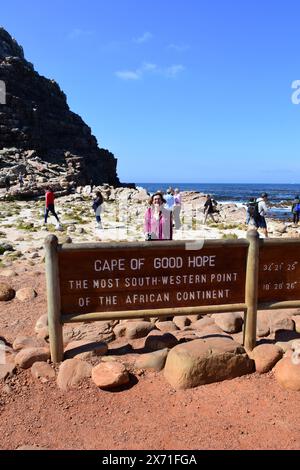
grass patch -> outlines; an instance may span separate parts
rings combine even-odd
[[[38,230],[38,229],[34,227],[33,223],[28,223],[20,222],[22,223],[18,223],[16,227],[17,230],[22,230],[32,232],[37,232]]]

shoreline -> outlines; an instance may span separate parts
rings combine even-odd
[[[75,193],[56,198],[55,207],[61,221],[61,227],[56,227],[54,218],[50,216],[48,225],[44,226],[43,222],[44,206],[44,199],[25,201],[0,201],[0,267],[7,267],[19,260],[26,260],[33,264],[40,263],[44,258],[44,240],[48,234],[53,233],[58,237],[60,244],[71,240],[75,243],[102,242],[135,242],[144,241],[143,225],[149,197],[145,189],[117,188],[96,188],[91,194],[91,187],[79,187]],[[205,198],[201,193],[191,192],[182,192],[181,228],[174,231],[173,240],[201,240],[205,239],[246,238],[247,228],[245,224],[246,211],[244,206],[233,203],[229,204],[219,203],[220,212],[214,222],[203,223],[204,219],[203,209]],[[267,219],[270,238],[300,238],[300,227],[294,227],[288,220],[284,222],[272,217]],[[101,216],[103,229],[96,228],[95,214],[92,208],[92,200],[97,189],[103,190],[105,200]]]

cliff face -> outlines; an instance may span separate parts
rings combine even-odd
[[[119,181],[116,171],[117,161],[109,151],[98,147],[96,138],[92,135],[91,130],[78,115],[70,111],[65,95],[56,82],[41,76],[35,71],[33,65],[25,60],[23,50],[4,29],[0,28],[0,80],[5,84],[6,92],[5,104],[0,104],[0,180],[7,172],[13,181],[19,172],[28,175],[33,174],[49,181],[58,180],[62,183],[88,184],[92,178],[96,185],[107,183],[111,185],[118,185]],[[37,174],[37,164],[40,169]],[[33,160],[35,165],[30,165]]]

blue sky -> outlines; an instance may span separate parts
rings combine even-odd
[[[31,0],[11,0],[1,4],[0,23],[23,45],[26,57],[40,74],[56,80],[67,95],[70,108],[82,116],[97,138],[101,147],[108,148],[118,159],[118,174],[122,182],[225,182],[300,183],[299,139],[300,121],[300,105],[292,104],[292,82],[300,78],[299,39],[300,4],[296,1],[246,0],[56,0],[49,1]]]

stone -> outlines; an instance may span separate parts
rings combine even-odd
[[[74,341],[69,343],[65,349],[64,358],[67,359],[73,358],[75,357],[79,359],[86,360],[96,357],[103,356],[107,354],[108,350],[108,345],[104,342],[91,342],[84,340]]]
[[[178,327],[175,325],[173,321],[157,321],[155,324],[156,328],[161,331],[163,332],[178,331]]]
[[[35,325],[35,327],[34,329],[36,333],[39,333],[40,329],[41,329],[48,326],[48,316],[49,315],[45,314],[41,316],[40,316]]]
[[[227,313],[223,313],[211,315],[214,320],[217,326],[219,326],[224,332],[231,333],[237,333],[241,331],[242,329],[243,323],[243,319],[239,313],[237,312],[231,312]]]
[[[209,339],[200,339],[178,345],[171,350],[168,355],[164,371],[164,375],[169,384],[176,389],[186,389],[195,387],[201,385],[233,378],[248,374],[254,371],[254,362],[246,355],[243,347],[229,338],[211,338]]]
[[[294,364],[291,357],[284,357],[277,363],[274,369],[274,374],[275,378],[280,385],[284,388],[288,390],[296,391],[300,391],[300,361],[298,364]]]
[[[258,311],[257,314],[257,336],[260,337],[264,337],[269,335],[270,333],[270,319],[269,321],[270,312],[268,311]]]
[[[61,390],[66,391],[71,388],[75,388],[85,379],[91,377],[92,367],[90,364],[79,359],[68,359],[60,365],[58,374],[57,379],[57,385]]]
[[[167,348],[171,348],[178,344],[178,340],[177,339],[174,335],[170,333],[166,333],[156,330],[155,332],[155,330],[151,332],[150,333],[147,337],[144,344],[144,349],[147,351],[155,351]]]
[[[191,323],[190,319],[186,316],[176,316],[173,318],[173,322],[177,327],[177,328],[182,330],[183,329],[187,326],[189,326]]]
[[[15,364],[21,368],[23,369],[27,369],[31,367],[35,362],[45,362],[50,359],[50,352],[48,348],[25,348],[20,351],[15,357]]]
[[[270,313],[269,321],[270,319],[270,333],[273,334],[280,330],[285,330],[294,331],[295,326],[294,322],[291,317],[292,317],[292,314],[285,311],[275,311],[275,310]]]
[[[128,339],[133,339],[142,338],[148,335],[151,331],[155,329],[155,325],[154,325],[150,322],[143,321],[139,321],[137,322],[129,322],[126,324],[126,328],[125,337]]]
[[[212,326],[213,324],[215,327],[215,322],[213,318],[205,316],[205,317],[202,318],[197,320],[197,321],[191,323],[190,327],[193,329],[199,330],[201,331],[208,326]]]
[[[106,321],[101,321],[97,322],[78,324],[77,326],[71,325],[65,325],[63,331],[63,335],[64,343],[67,344],[72,341],[86,340],[92,342],[99,342],[103,341],[109,343],[115,339],[115,335],[113,331],[113,323]]]
[[[96,386],[102,389],[112,389],[129,383],[130,379],[128,372],[123,364],[116,362],[104,362],[106,363],[101,363],[92,369],[92,379]]]
[[[48,382],[50,380],[55,378],[55,371],[50,365],[50,364],[43,362],[36,362],[32,365],[31,369],[31,373],[33,377],[40,380],[44,383]]]
[[[299,334],[300,334],[300,317],[299,315],[291,317],[293,322],[294,322],[295,327],[295,331]]]
[[[13,343],[13,347],[14,351],[19,351],[23,349],[28,348],[46,347],[45,341],[41,340],[36,339],[38,338],[25,336],[20,335],[15,339]]]
[[[135,367],[139,369],[148,369],[156,371],[160,371],[164,368],[168,353],[169,353],[169,349],[162,349],[164,350],[160,350],[150,353],[143,354],[138,357],[135,362]]]
[[[2,283],[0,283],[0,301],[8,301],[12,300],[15,296],[15,290],[11,288],[8,284]]]
[[[34,299],[37,295],[37,294],[34,289],[33,289],[29,287],[26,287],[21,289],[16,292],[16,298],[21,301],[29,301]]]
[[[254,360],[255,364],[256,371],[261,374],[269,372],[282,357],[283,351],[278,347],[272,344],[262,344],[257,346],[250,352],[248,352],[249,357]]]

